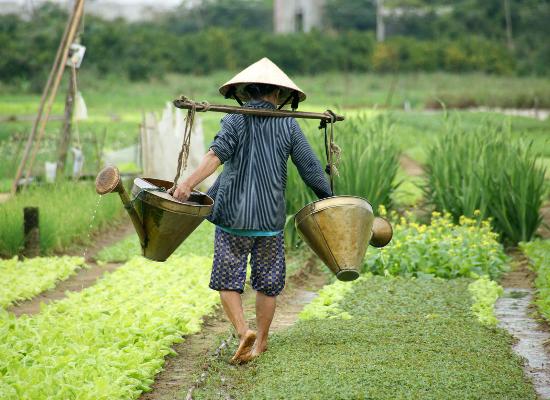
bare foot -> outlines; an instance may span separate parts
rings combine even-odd
[[[242,354],[238,359],[238,362],[241,364],[247,363],[260,356],[263,352],[267,351],[267,346],[262,346],[264,347],[260,350],[257,346],[255,346],[247,353]]]
[[[253,348],[256,338],[256,332],[251,330],[247,330],[247,331],[240,339],[239,347],[230,361],[232,363],[240,363],[240,357],[243,355],[251,352]]]

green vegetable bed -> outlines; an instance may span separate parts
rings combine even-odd
[[[294,327],[273,336],[268,353],[246,368],[228,368],[225,359],[217,361],[205,386],[194,393],[196,399],[219,399],[221,393],[238,399],[493,399],[536,399],[533,388],[524,378],[520,360],[511,350],[512,338],[502,330],[480,323],[472,308],[474,301],[468,288],[472,281],[464,278],[452,280],[391,278],[375,276],[360,280],[338,303],[338,312],[321,319],[300,320]]]
[[[9,284],[0,285],[0,308],[9,306],[18,301],[29,299],[43,291],[53,288],[57,282],[66,279],[75,273],[75,271],[84,266],[84,258],[80,257],[51,257],[28,259],[23,261],[19,261],[15,258],[8,260],[0,260],[0,275],[3,281]]]
[[[66,299],[46,306],[35,316],[17,318],[0,309],[0,398],[4,400],[27,399],[136,399],[143,390],[147,390],[164,363],[164,356],[172,352],[171,345],[182,340],[181,335],[197,332],[200,328],[203,316],[211,313],[218,302],[218,294],[208,288],[211,258],[197,256],[175,257],[164,263],[156,263],[137,257],[101,280],[95,285],[78,293],[69,294]]]

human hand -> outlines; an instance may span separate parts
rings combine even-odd
[[[180,201],[187,201],[189,198],[191,194],[192,190],[192,188],[184,182],[183,184],[177,185],[172,195],[175,198]]]

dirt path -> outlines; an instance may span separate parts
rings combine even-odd
[[[196,383],[198,376],[204,379],[208,373],[209,359],[220,346],[220,341],[224,347],[227,342],[234,340],[231,336],[230,323],[220,309],[216,315],[206,319],[201,332],[186,338],[184,342],[178,344],[173,347],[177,355],[167,358],[164,368],[156,377],[152,391],[141,396],[140,400],[164,400],[185,399],[189,391]],[[317,262],[310,259],[299,272],[291,277],[284,291],[278,299],[277,311],[272,324],[272,332],[287,328],[296,322],[299,313],[305,305],[311,301],[316,295],[315,291],[322,287],[326,281],[326,276],[318,269]],[[254,292],[248,286],[242,301],[251,327],[255,327],[254,316]]]
[[[5,202],[11,198],[11,194],[9,193],[0,193],[0,203],[1,203]]]
[[[60,300],[66,297],[66,292],[78,292],[93,285],[107,272],[111,272],[117,269],[122,264],[118,263],[110,263],[103,265],[98,265],[94,260],[97,253],[105,247],[115,243],[134,232],[131,224],[123,223],[112,228],[94,235],[92,238],[92,244],[86,248],[76,247],[65,253],[76,256],[81,256],[85,253],[86,263],[90,268],[80,268],[76,274],[63,281],[58,282],[55,288],[41,293],[31,299],[19,303],[8,308],[8,311],[18,316],[25,315],[32,315],[40,312],[40,307],[42,303],[47,304],[53,301]]]
[[[534,274],[528,267],[528,260],[521,252],[517,251],[513,253],[515,262],[514,269],[505,276],[501,283],[505,289],[504,295],[497,301],[495,313],[499,321],[499,326],[507,330],[516,340],[513,348],[516,353],[525,359],[524,372],[532,381],[536,391],[542,399],[550,399],[550,354],[546,346],[550,338],[548,327],[532,316],[536,314],[532,304],[534,293],[533,284]]]
[[[126,218],[119,223],[111,227],[92,234],[90,238],[91,244],[86,246],[80,245],[76,245],[61,253],[60,255],[64,254],[76,256],[84,256],[87,263],[92,263],[96,261],[97,253],[103,249],[120,241],[130,235],[135,234],[135,231],[131,223]]]
[[[425,173],[423,166],[415,160],[409,156],[405,154],[401,154],[400,159],[400,164],[402,169],[410,176],[423,176]]]

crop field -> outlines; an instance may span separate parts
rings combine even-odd
[[[97,196],[92,179],[103,165],[99,153],[137,144],[143,111],[160,113],[166,103],[181,95],[214,103],[227,103],[216,90],[233,73],[225,71],[202,76],[172,74],[142,83],[84,72],[78,80],[90,117],[77,123],[86,158],[84,170],[87,179],[47,184],[40,181],[14,196],[6,196],[32,122],[26,117],[37,112],[39,96],[14,84],[0,87],[0,260],[0,400],[131,399],[482,399],[523,400],[539,398],[541,392],[529,370],[535,368],[513,350],[517,341],[496,316],[500,301],[519,287],[529,291],[540,321],[550,321],[550,247],[545,228],[550,198],[550,119],[506,115],[496,109],[531,107],[536,99],[542,113],[550,107],[550,82],[544,78],[440,73],[397,74],[333,73],[293,77],[309,96],[300,109],[321,112],[330,109],[347,117],[335,125],[335,141],[341,149],[334,193],[366,197],[378,216],[386,217],[393,225],[393,241],[381,250],[370,246],[360,266],[360,278],[353,282],[338,282],[296,233],[292,215],[315,198],[289,162],[286,201],[287,286],[279,304],[281,323],[271,335],[268,352],[245,366],[228,364],[237,344],[228,321],[223,319],[218,294],[208,288],[213,254],[214,225],[204,221],[166,262],[153,262],[141,257],[137,234],[127,234],[130,224],[117,194]],[[40,258],[24,258],[23,207],[40,207]],[[44,162],[55,160],[61,120],[50,121],[32,175],[44,176]],[[324,137],[315,122],[299,121],[305,135],[324,165]],[[203,123],[206,147],[218,131],[221,114],[197,114]],[[254,327],[251,288],[248,282],[243,300],[250,323]],[[64,97],[58,95],[52,114],[63,115]],[[137,165],[125,172],[139,176]]]

